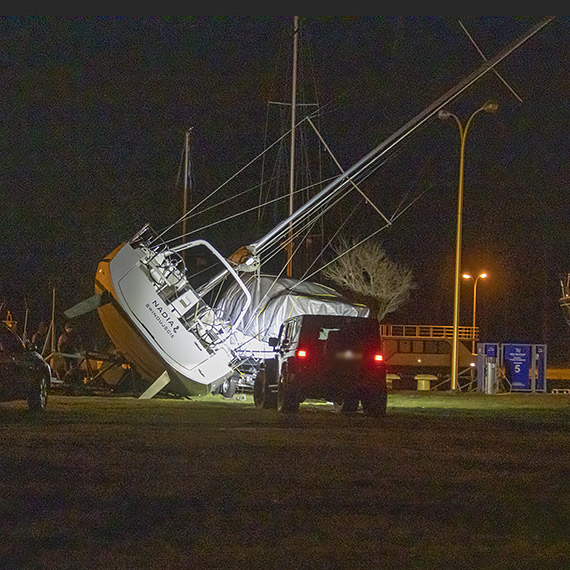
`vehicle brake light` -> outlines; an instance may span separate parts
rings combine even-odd
[[[381,354],[377,354],[374,356],[374,360],[377,362],[379,362],[383,361],[383,356]]]
[[[307,351],[303,349],[299,349],[297,352],[297,356],[301,358],[305,358],[307,355]]]

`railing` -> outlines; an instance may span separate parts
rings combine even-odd
[[[453,339],[453,326],[429,325],[407,325],[385,324],[380,324],[380,332],[382,337],[395,337],[441,339],[442,338],[449,339]],[[479,340],[479,327],[458,326],[458,339],[463,340]]]

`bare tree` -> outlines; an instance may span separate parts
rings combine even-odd
[[[378,242],[367,241],[355,247],[356,240],[350,241],[342,237],[334,248],[337,258],[329,265],[323,269],[323,275],[344,289],[355,293],[366,301],[371,308],[376,311],[377,318],[379,322],[389,313],[394,311],[409,299],[410,292],[415,286],[411,270],[389,259],[385,251]]]

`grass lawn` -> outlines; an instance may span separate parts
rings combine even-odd
[[[492,396],[438,392],[390,393],[386,419],[337,415],[328,404],[305,403],[296,417],[279,416],[274,410],[256,410],[251,401],[225,400],[219,396],[190,400],[158,399],[142,401],[131,398],[51,395],[46,413],[33,417],[21,402],[0,405],[1,458],[0,463],[0,568],[134,568],[209,568],[213,569],[294,568],[561,569],[570,569],[570,396],[513,394]]]

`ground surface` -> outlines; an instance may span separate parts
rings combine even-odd
[[[455,568],[570,568],[570,396],[485,395],[417,392],[389,395],[388,416],[382,420],[335,414],[329,405],[302,405],[299,417],[281,417],[276,412],[256,410],[251,403],[213,397],[196,401],[167,400],[140,401],[132,398],[52,395],[47,412],[37,417],[27,413],[23,402],[0,405],[1,460],[0,465],[0,559],[2,568],[424,568],[442,569]]]

